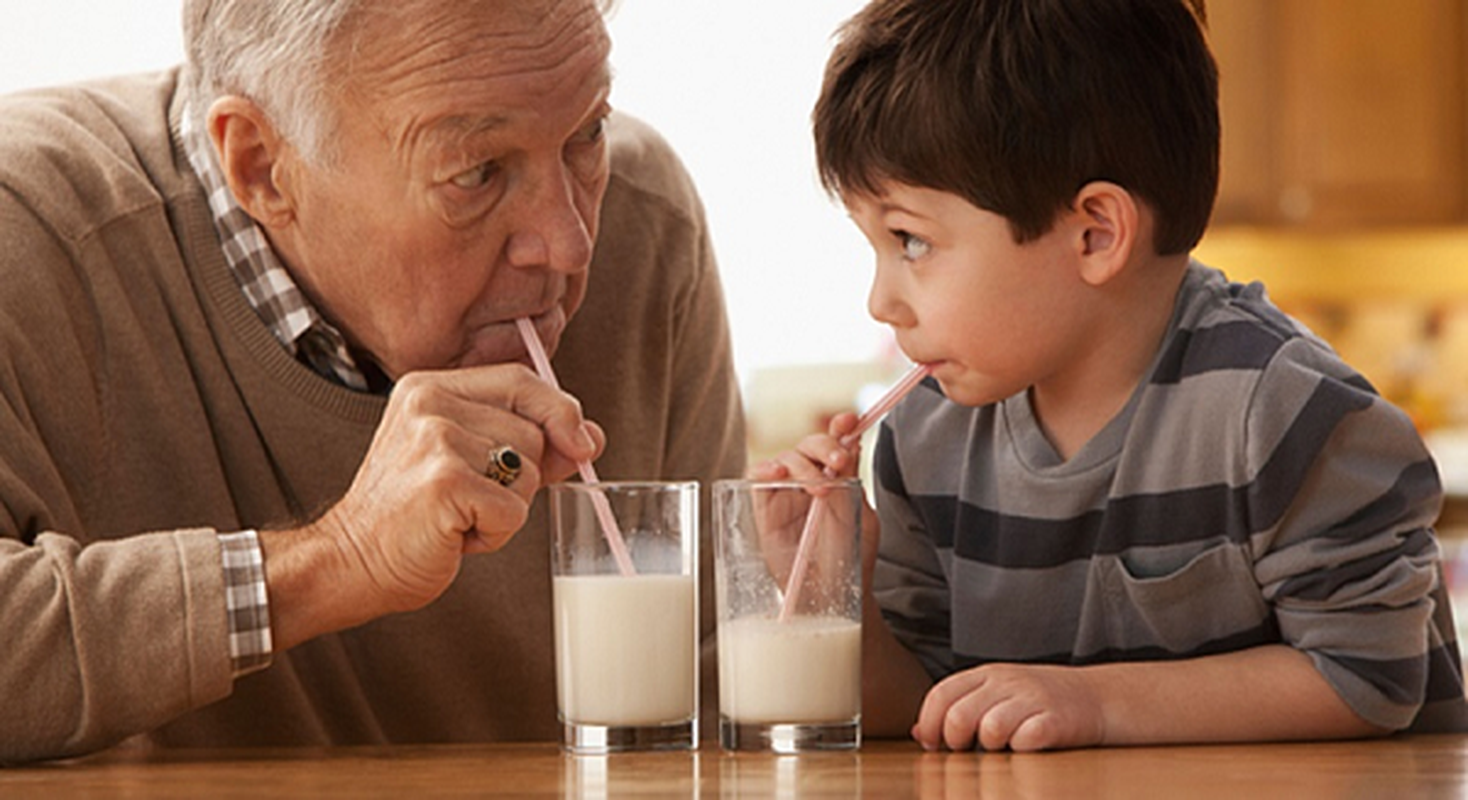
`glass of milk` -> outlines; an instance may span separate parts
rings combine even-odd
[[[855,479],[767,482],[728,480],[716,482],[713,492],[719,674],[720,746],[730,750],[759,750],[790,753],[812,750],[854,749],[860,746],[861,648],[861,567],[860,536],[861,484]]]
[[[576,753],[606,753],[630,750],[689,749],[697,746],[698,710],[698,484],[694,482],[603,482],[594,484],[566,483],[550,486],[553,611],[559,712],[565,748]],[[610,510],[634,569],[631,575],[612,553],[597,503]]]

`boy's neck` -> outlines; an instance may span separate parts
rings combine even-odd
[[[1085,351],[1078,354],[1070,368],[1030,387],[1030,403],[1044,433],[1062,460],[1070,460],[1125,407],[1140,381],[1144,379],[1165,337],[1189,259],[1187,254],[1164,257],[1151,256],[1129,266],[1124,278],[1098,291],[1104,307],[1093,317]]]

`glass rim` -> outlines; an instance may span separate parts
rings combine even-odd
[[[809,479],[791,478],[767,480],[740,478],[719,479],[712,484],[715,489],[791,489],[800,488],[861,486],[861,480],[855,476],[843,478],[829,478],[825,477]]]
[[[699,487],[699,482],[695,480],[606,480],[593,483],[587,483],[583,481],[564,481],[548,484],[546,489],[574,492],[581,492],[611,490],[627,490],[632,489],[668,491]]]

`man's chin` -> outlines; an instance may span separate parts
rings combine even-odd
[[[453,360],[442,369],[472,369],[511,364],[519,364],[534,368],[528,356],[522,353],[484,353],[472,351]]]
[[[534,363],[522,340],[517,335],[512,341],[507,343],[497,338],[493,343],[484,343],[485,346],[471,347],[450,362],[449,369],[461,369],[513,364],[519,364],[534,369]],[[543,339],[542,343],[550,356],[554,355],[559,336],[553,336],[548,339]]]
[[[417,360],[419,370],[465,369],[510,364],[520,364],[534,369],[533,361],[515,321],[511,319],[493,322],[471,331],[456,352],[436,356],[427,355]],[[549,355],[554,357],[565,328],[566,316],[557,308],[531,318],[538,338]]]

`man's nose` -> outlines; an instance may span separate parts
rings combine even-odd
[[[507,256],[512,265],[525,268],[540,268],[569,274],[584,271],[590,263],[593,246],[593,233],[587,215],[595,214],[595,203],[588,190],[578,185],[573,176],[564,170],[556,170],[534,180],[521,197],[516,226],[507,242]]]

